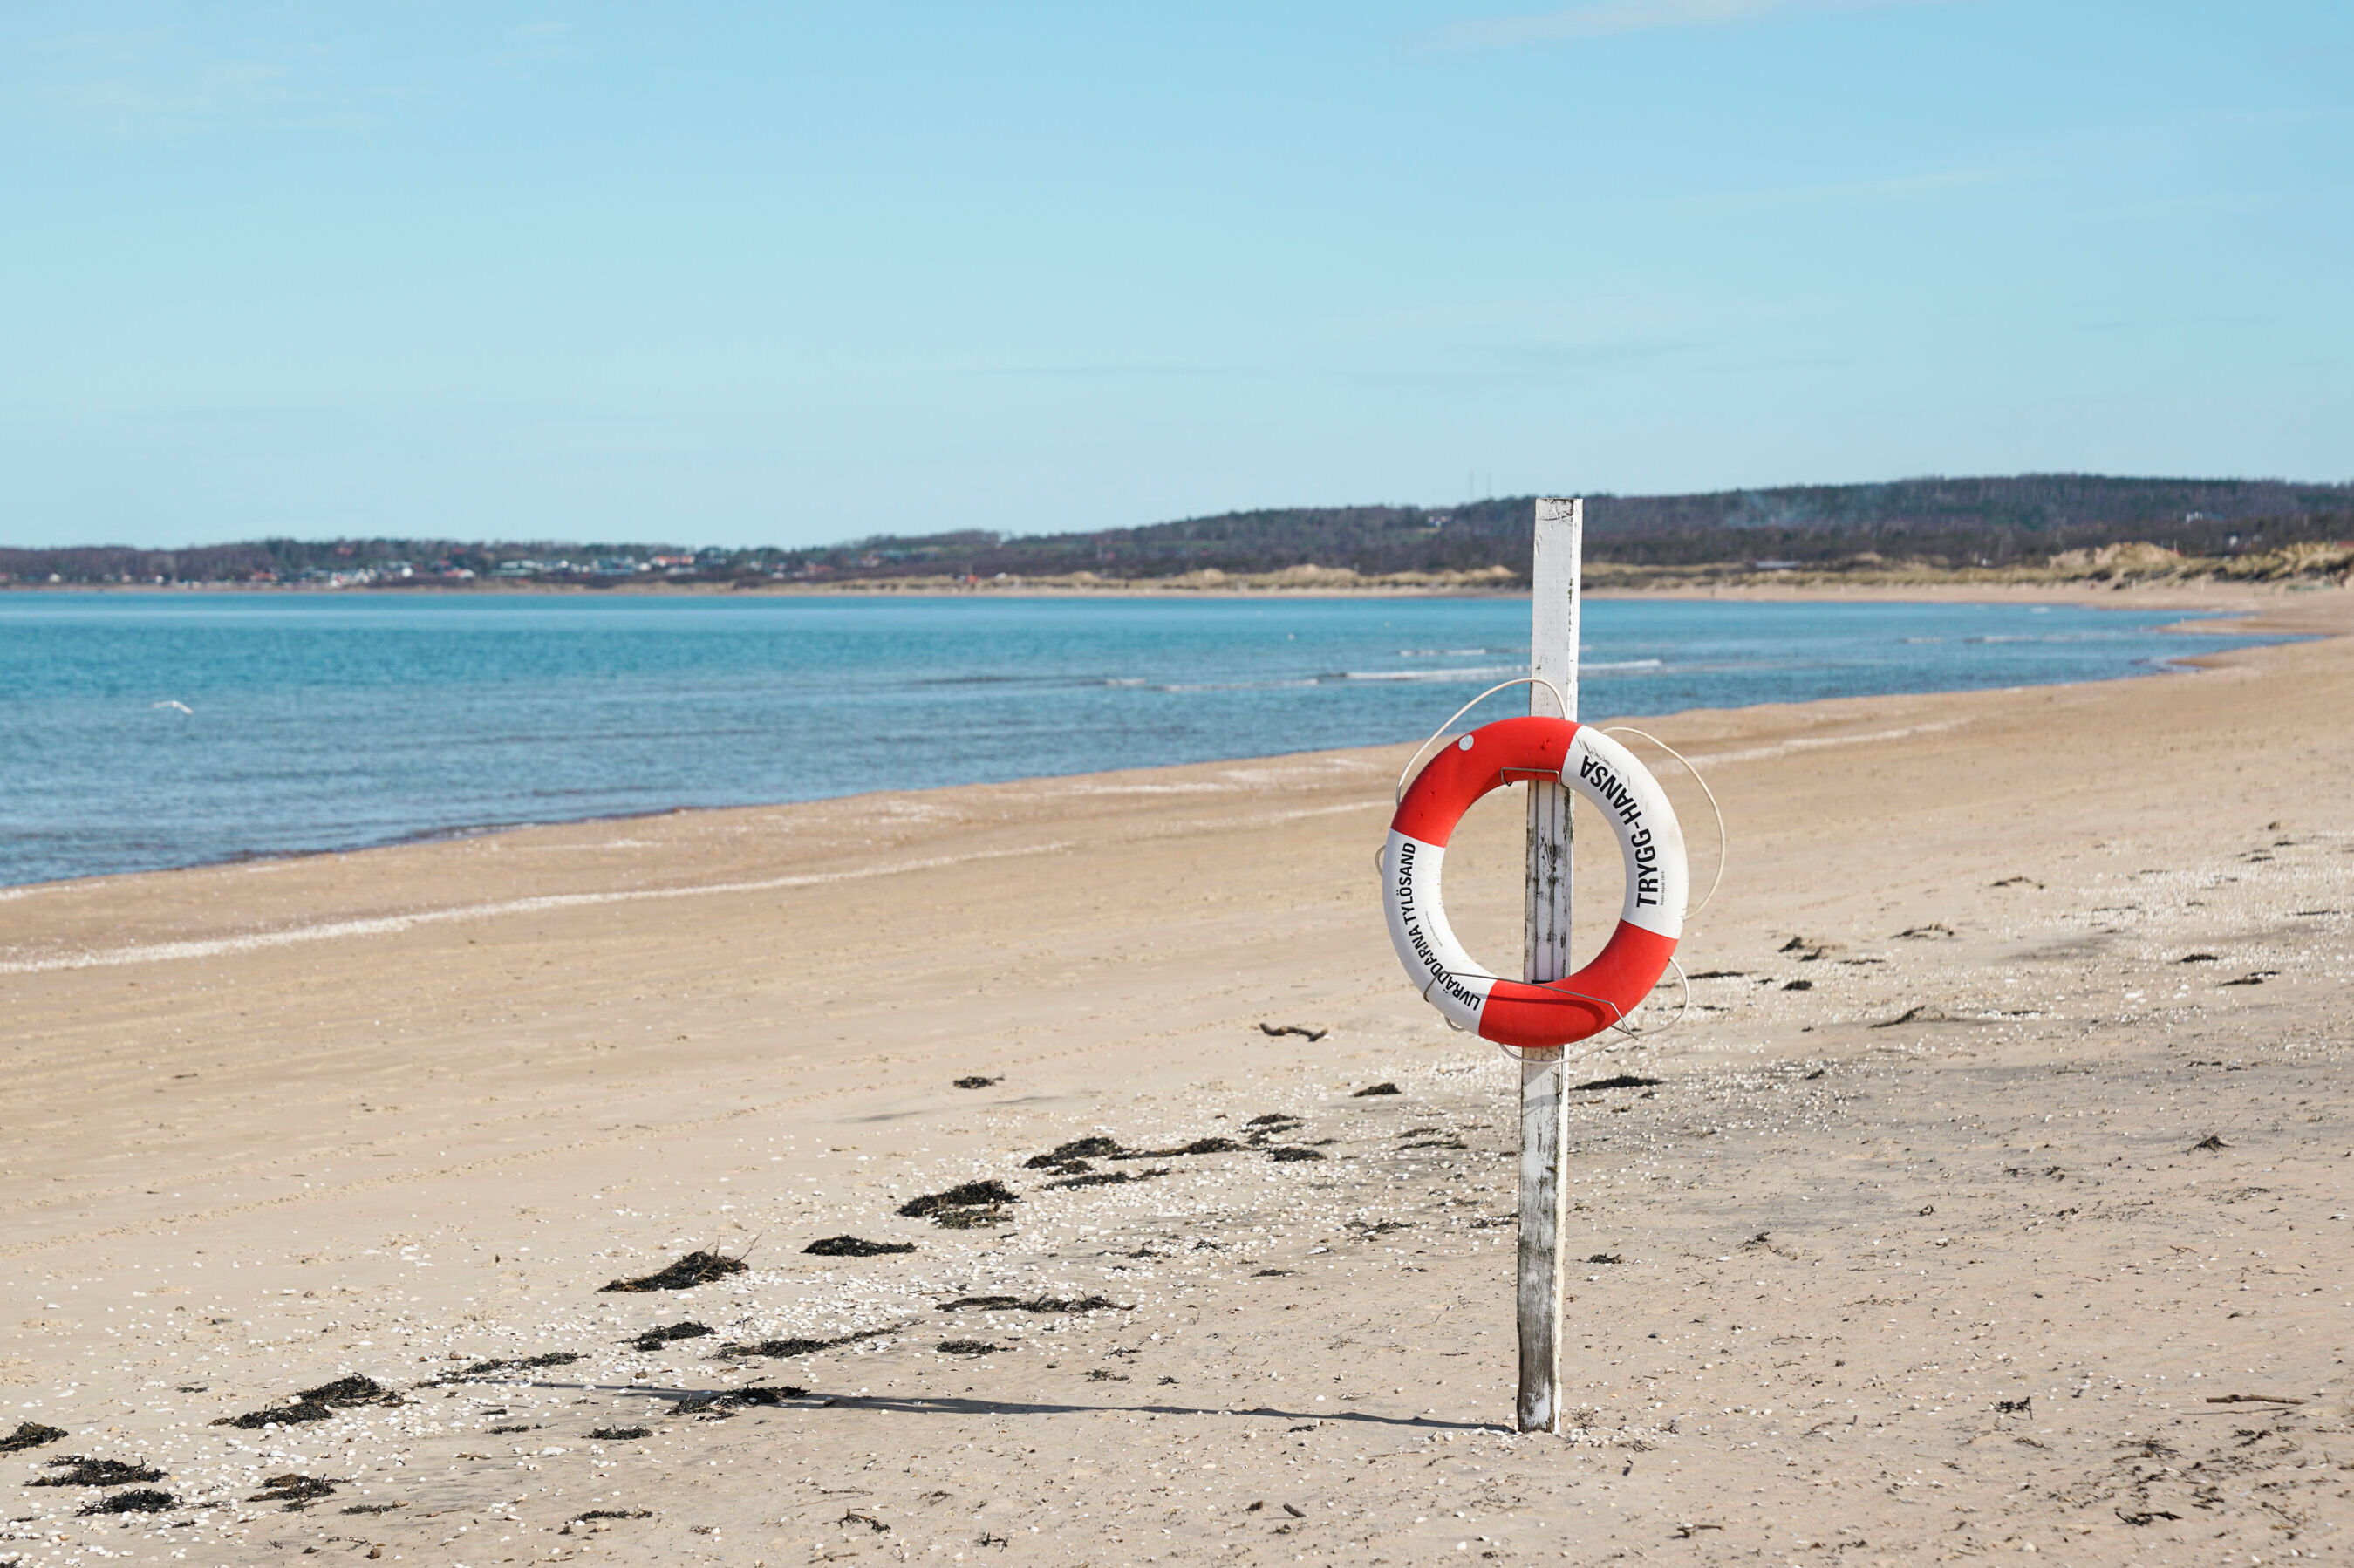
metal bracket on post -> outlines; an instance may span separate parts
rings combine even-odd
[[[1562,1166],[1567,1134],[1564,1052],[1556,1047],[1522,1053],[1518,1267],[1516,1306],[1519,1341],[1518,1428],[1523,1431],[1561,1431],[1561,1332],[1564,1268],[1561,1251],[1565,1189]],[[1539,498],[1535,503],[1531,673],[1559,691],[1568,706],[1558,717],[1576,718],[1583,506],[1580,499]],[[1560,980],[1571,972],[1572,842],[1569,791],[1558,783],[1536,781],[1530,784],[1526,871],[1524,979],[1533,983]],[[1554,715],[1553,692],[1541,683],[1530,687],[1532,715]]]

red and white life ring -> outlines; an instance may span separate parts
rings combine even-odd
[[[1522,1048],[1561,1046],[1590,1037],[1634,1014],[1664,973],[1681,935],[1689,889],[1681,826],[1662,789],[1628,748],[1598,730],[1560,718],[1522,717],[1489,724],[1462,736],[1427,763],[1405,792],[1394,817],[1383,863],[1388,928],[1400,960],[1426,998],[1455,1023],[1499,1044]],[[1469,956],[1449,928],[1441,899],[1440,874],[1449,837],[1471,803],[1500,786],[1533,778],[1556,779],[1599,807],[1618,838],[1627,887],[1617,927],[1594,961],[1561,980],[1539,984],[1495,977]]]

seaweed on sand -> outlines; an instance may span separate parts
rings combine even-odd
[[[864,1257],[916,1252],[917,1246],[912,1243],[877,1242],[846,1234],[819,1239],[801,1249],[806,1255]]]
[[[0,1453],[18,1452],[56,1441],[69,1436],[65,1429],[28,1421],[20,1423],[12,1434],[0,1437]]]
[[[715,1331],[707,1326],[688,1319],[674,1324],[650,1328],[630,1341],[631,1347],[642,1351],[658,1351],[667,1344],[678,1340],[709,1336]]]
[[[471,1378],[505,1371],[538,1369],[572,1364],[583,1359],[578,1352],[550,1352],[532,1357],[487,1360],[472,1364],[455,1375],[460,1378]]]
[[[263,1478],[264,1489],[246,1500],[254,1502],[279,1501],[284,1505],[282,1511],[302,1511],[307,1503],[329,1497],[340,1486],[350,1483],[344,1479],[308,1477],[294,1472]]]
[[[732,1390],[699,1392],[683,1396],[672,1408],[679,1414],[732,1414],[735,1410],[748,1406],[772,1406],[783,1404],[790,1400],[809,1397],[807,1389],[790,1385],[754,1386]]]
[[[1289,1135],[1296,1129],[1305,1125],[1302,1118],[1284,1113],[1270,1113],[1252,1118],[1246,1125],[1246,1139],[1252,1147],[1263,1147],[1272,1139]]]
[[[1124,1160],[1234,1152],[1244,1147],[1224,1137],[1212,1136],[1197,1139],[1184,1146],[1157,1150],[1123,1150],[1111,1156],[1115,1160]]]
[[[1122,1184],[1161,1177],[1172,1173],[1169,1167],[1156,1167],[1139,1171],[1099,1172],[1074,1176],[1046,1184],[1047,1190],[1066,1190],[1114,1184]]]
[[[1133,1307],[1121,1305],[1098,1295],[1069,1299],[1043,1297],[1026,1298],[1007,1295],[990,1295],[961,1298],[938,1306],[937,1310],[947,1311],[967,1308],[999,1310],[1016,1310],[1034,1313],[1079,1313],[1101,1309],[1131,1310]]]
[[[231,1417],[217,1418],[210,1424],[254,1431],[272,1425],[288,1425],[331,1419],[337,1410],[366,1405],[398,1405],[405,1403],[399,1394],[363,1375],[353,1374],[301,1393],[288,1403]]]
[[[43,1477],[26,1483],[34,1487],[109,1487],[165,1479],[165,1472],[147,1466],[110,1459],[93,1459],[73,1454],[48,1461],[48,1467],[63,1473]]]
[[[931,1219],[934,1223],[949,1228],[970,1228],[980,1225],[999,1224],[1011,1217],[1004,1213],[1005,1206],[1019,1202],[1020,1196],[994,1179],[962,1183],[938,1193],[919,1196],[901,1205],[896,1213],[905,1217]]]
[[[139,1489],[115,1494],[87,1504],[76,1511],[82,1516],[162,1512],[178,1507],[178,1500],[172,1494],[154,1489]]]
[[[779,1338],[753,1342],[724,1344],[714,1360],[745,1356],[784,1358],[803,1356],[887,1335],[896,1330],[886,1327],[823,1339],[798,1338]]]
[[[1080,1170],[1087,1170],[1086,1160],[1094,1158],[1120,1156],[1123,1148],[1114,1138],[1097,1135],[1067,1141],[1046,1153],[1034,1156],[1024,1162],[1024,1169],[1057,1169],[1074,1165]]]
[[[614,1292],[636,1293],[689,1289],[747,1271],[748,1266],[740,1258],[700,1249],[683,1255],[657,1272],[632,1279],[614,1279],[600,1288],[600,1293]]]

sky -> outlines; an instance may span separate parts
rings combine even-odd
[[[1055,533],[1273,505],[1457,502],[1469,495],[1660,492],[2042,471],[2338,480],[2354,477],[2354,6],[2042,0],[1469,0],[585,5],[554,0],[204,5],[16,0],[0,26],[0,544],[176,546],[273,535],[801,544],[964,528]]]

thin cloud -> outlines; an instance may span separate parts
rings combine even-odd
[[[1255,375],[1258,372],[1234,366],[1144,363],[1065,364],[1014,365],[988,367],[983,374],[1025,377],[1208,377]]]
[[[2013,183],[2030,176],[2022,171],[1996,168],[1966,168],[1866,180],[1826,183],[1743,191],[1719,191],[1661,198],[1659,205],[1670,209],[1708,211],[1813,203],[1830,204],[1904,200],[1952,191]]]
[[[0,76],[0,107],[14,100],[42,108],[64,123],[125,135],[164,134],[231,125],[281,128],[352,127],[376,122],[402,105],[526,79],[535,68],[578,58],[581,53],[569,22],[550,19],[481,33],[472,50],[444,57],[387,56],[356,38],[327,37],[284,25],[228,38],[175,28],[80,33],[42,39],[18,51],[29,69]]]
[[[1601,38],[1650,31],[1745,25],[1789,16],[1894,9],[1955,3],[1951,0],[1603,0],[1546,14],[1469,20],[1441,28],[1433,37],[1437,47],[1464,49],[1506,48],[1530,44]]]

